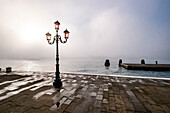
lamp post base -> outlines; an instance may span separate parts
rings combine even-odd
[[[56,78],[53,83],[53,86],[56,88],[61,88],[62,86],[62,82],[60,78]]]

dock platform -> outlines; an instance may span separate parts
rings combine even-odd
[[[141,70],[156,71],[170,71],[170,64],[137,64],[125,63],[121,63],[120,66],[126,68],[124,69],[133,70]]]

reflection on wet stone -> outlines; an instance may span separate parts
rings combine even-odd
[[[0,96],[0,112],[4,112],[1,110],[4,110],[3,106],[9,106],[10,109],[5,109],[5,112],[18,112],[13,109],[19,109],[19,107],[16,107],[15,104],[16,103],[22,107],[20,108],[26,109],[25,106],[30,107],[30,112],[48,112],[75,113],[102,113],[110,112],[108,113],[117,112],[155,112],[160,111],[169,113],[168,111],[169,109],[167,103],[169,103],[168,99],[164,99],[170,95],[167,93],[168,87],[169,89],[168,81],[162,82],[164,81],[152,80],[137,79],[118,77],[91,76],[87,75],[79,75],[63,74],[62,78],[63,83],[63,87],[59,90],[51,88],[52,83],[53,79],[53,74],[49,74],[45,75],[38,74],[32,77],[28,77],[11,81],[5,82],[0,83],[0,84],[10,86],[4,90],[6,86],[0,90],[0,93],[6,96]],[[11,103],[5,102],[8,98]],[[20,84],[13,87],[16,83],[20,83]],[[158,93],[151,93],[155,92],[155,88]],[[163,95],[157,98],[157,95]],[[22,100],[26,100],[21,102],[20,97]],[[140,84],[144,82],[146,84]],[[25,112],[24,110],[20,112]]]
[[[58,108],[60,104],[60,102],[58,102],[56,103],[57,107]]]

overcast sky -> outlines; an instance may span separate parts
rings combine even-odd
[[[139,58],[170,59],[170,0],[0,0],[0,59],[5,58],[29,59],[50,58],[55,57],[55,45],[48,45],[45,35],[49,31],[53,36],[55,35],[54,22],[57,20],[61,23],[59,33],[63,38],[63,31],[67,28],[70,32],[70,36],[66,44],[60,44],[60,56],[65,57],[102,57],[125,58]]]

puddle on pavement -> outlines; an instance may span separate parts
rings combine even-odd
[[[55,92],[57,91],[53,88],[48,90],[42,91],[33,96],[34,99],[37,99],[46,94],[50,94],[50,95]]]
[[[9,81],[7,81],[0,83],[0,85],[8,84],[9,83],[16,82],[22,80],[24,80],[24,78],[22,78],[18,79]]]
[[[51,80],[49,80],[44,84],[42,84],[31,89],[30,90],[30,91],[34,91],[40,88],[45,86],[49,86],[52,85]]]
[[[35,87],[39,86],[43,84],[45,84],[50,81],[45,81],[43,82],[42,82],[35,84],[32,85],[21,89],[15,91],[9,92],[4,96],[2,96],[0,97],[0,101],[10,97],[17,94],[21,92],[29,89]]]
[[[26,80],[30,80],[33,78],[29,77],[24,79],[22,80],[24,81],[18,81],[18,80],[13,82],[9,81],[11,84],[5,87],[3,88],[5,89],[0,90],[0,94],[2,94],[8,91],[12,91],[18,89],[19,87],[20,86],[25,85],[30,82]]]
[[[10,83],[11,84],[5,87],[1,90],[0,89],[0,94],[2,94],[6,92],[7,92],[5,96],[1,96],[0,99],[1,100],[3,100],[19,93],[26,90],[30,89],[30,91],[34,91],[44,86],[48,86],[52,85],[53,78],[52,77],[48,77],[45,75],[33,75],[33,76],[22,78],[14,80],[8,81],[7,81],[0,83],[0,85],[6,84]],[[23,88],[19,89],[19,87],[26,85],[30,83],[33,83],[37,81],[39,81],[39,82],[29,86],[27,86]],[[50,92],[50,91],[46,93],[48,94],[52,93],[52,91]],[[39,96],[36,96],[36,98],[39,98]],[[21,71],[20,75],[22,73]],[[26,74],[28,74],[27,72]]]

